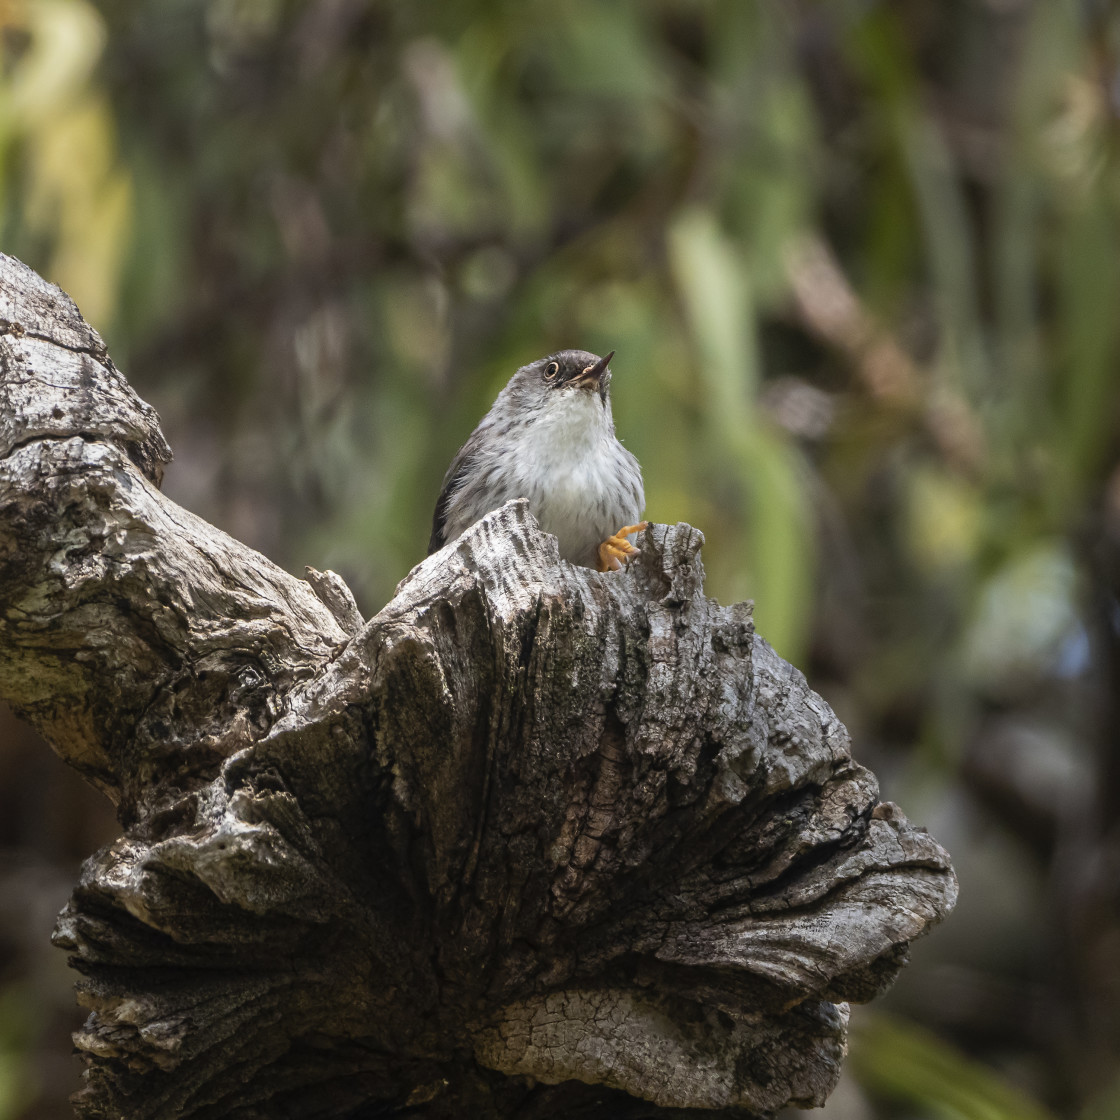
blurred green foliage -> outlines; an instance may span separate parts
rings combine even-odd
[[[34,1073],[28,1067],[25,1055],[34,1040],[34,1035],[42,1030],[41,1017],[27,985],[15,983],[0,988],[0,1120],[14,1120],[22,1115],[25,1109],[38,1095],[39,1090]]]
[[[863,1084],[872,1092],[919,1109],[921,1114],[943,1120],[1052,1120],[1054,1115],[984,1066],[967,1058],[962,1052],[908,1022],[881,1014],[863,1016],[852,1040],[852,1063]]]
[[[940,981],[898,996],[899,1005],[999,1068],[1026,1070],[1027,1088],[1071,1116],[1113,1079],[1120,1044],[1119,918],[1113,751],[1120,579],[1120,177],[1120,15],[1100,0],[641,0],[467,0],[445,5],[359,0],[0,0],[0,230],[3,245],[70,291],[137,388],[159,408],[178,459],[167,475],[168,493],[297,572],[305,562],[342,571],[372,613],[423,553],[441,472],[513,369],[558,347],[612,350],[618,432],[643,463],[651,519],[688,521],[705,531],[709,591],[724,600],[754,597],[759,631],[806,670],[855,733],[858,754],[956,854],[964,888],[959,915],[924,952]],[[927,1116],[984,1080],[910,1034],[882,1031],[861,1042],[863,1076],[874,1082],[904,1058]]]

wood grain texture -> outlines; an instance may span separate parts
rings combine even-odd
[[[871,1000],[895,979],[911,944],[951,910],[957,889],[947,854],[894,806],[879,803],[875,776],[852,760],[848,735],[828,706],[754,631],[749,604],[722,607],[702,594],[701,533],[686,525],[654,526],[641,536],[642,557],[623,573],[601,574],[566,564],[520,502],[511,502],[413,569],[381,612],[364,624],[338,577],[313,572],[317,590],[163,498],[157,483],[170,454],[152,410],[136,397],[68,299],[19,263],[0,256],[0,695],[119,805],[122,837],[89,859],[54,937],[81,974],[78,997],[91,1014],[75,1041],[89,1063],[76,1109],[87,1118],[348,1117],[392,1115],[471,1117],[766,1115],[789,1102],[821,1104],[836,1081],[844,1052],[848,1000]]]

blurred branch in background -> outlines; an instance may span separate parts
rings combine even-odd
[[[1120,751],[1120,504],[1120,315],[1120,15],[1111,4],[1026,0],[882,0],[769,4],[745,0],[574,0],[554,5],[475,0],[440,7],[379,0],[5,0],[0,6],[0,228],[3,246],[72,292],[143,396],[157,405],[178,458],[166,477],[170,495],[298,573],[306,563],[341,570],[372,614],[422,553],[442,469],[514,368],[550,348],[617,349],[613,393],[619,433],[644,464],[651,518],[703,527],[709,591],[725,600],[756,596],[759,629],[825,693],[888,788],[943,839],[959,864],[962,903],[892,996],[893,1007],[1057,1115],[1098,1120],[1115,1090],[1120,1046]],[[863,1116],[900,1115],[871,1090],[885,1036],[871,1031],[856,1067],[869,1093]],[[935,1064],[905,1115],[946,1115],[948,1066]],[[20,831],[3,842],[20,859],[42,839]]]
[[[851,364],[863,388],[879,406],[908,415],[919,414],[932,440],[948,466],[967,474],[975,474],[981,467],[983,456],[982,433],[964,398],[954,395],[926,403],[928,376],[924,377],[903,349],[880,327],[859,300],[828,246],[818,238],[809,238],[788,247],[786,261],[796,310],[808,329],[827,344],[837,349]]]

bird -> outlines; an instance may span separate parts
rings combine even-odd
[[[604,357],[568,348],[519,367],[449,465],[435,508],[428,555],[457,539],[470,525],[511,499],[524,498],[541,528],[557,538],[561,559],[603,572],[620,570],[640,550],[626,538],[649,525],[640,519],[645,502],[640,465],[634,455],[621,444],[615,433],[609,391],[613,350]]]

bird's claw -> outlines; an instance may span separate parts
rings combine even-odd
[[[598,568],[599,572],[618,571],[632,557],[641,551],[626,539],[629,535],[648,527],[649,522],[643,521],[637,524],[621,528],[611,537],[601,543],[598,547]]]

